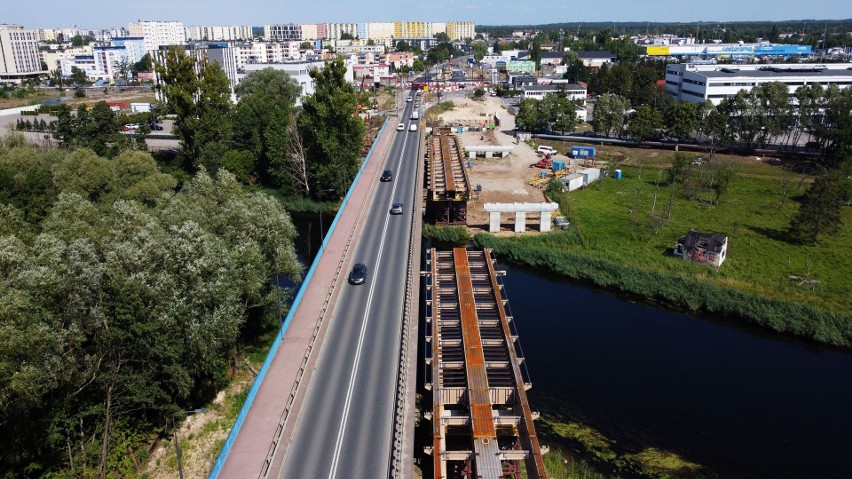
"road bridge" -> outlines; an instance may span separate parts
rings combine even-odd
[[[434,477],[438,479],[461,478],[501,479],[506,477],[521,478],[520,464],[523,460],[528,479],[546,478],[541,448],[536,434],[526,392],[531,387],[506,297],[490,251],[470,251],[463,248],[456,248],[451,251],[430,250],[427,258],[426,285],[425,333],[426,389],[432,391],[432,412],[427,418],[433,423],[433,442],[425,450],[433,456]]]
[[[422,190],[422,161],[418,161],[421,127],[409,132],[414,102],[400,102],[404,131],[384,127],[351,187],[283,326],[211,473],[210,478],[265,478],[269,477],[356,478],[410,477],[413,466],[413,429],[416,365],[417,291],[418,287]],[[354,263],[366,263],[370,271],[364,285],[348,285],[346,276]],[[402,215],[389,215],[392,202],[404,202]],[[383,170],[392,170],[393,182],[379,182],[379,177]]]

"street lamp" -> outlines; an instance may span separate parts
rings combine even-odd
[[[182,411],[176,412],[171,415],[175,447],[176,453],[177,463],[179,474],[180,479],[184,479],[183,471],[182,468],[181,455],[179,443],[175,421],[175,416],[180,415],[189,415],[207,412],[207,408],[199,408],[194,410]]]

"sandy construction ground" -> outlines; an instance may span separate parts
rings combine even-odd
[[[513,150],[507,157],[486,159],[481,157],[471,160],[469,171],[472,185],[481,185],[482,190],[474,200],[469,203],[468,216],[468,226],[475,232],[488,229],[488,214],[483,207],[483,203],[501,203],[524,202],[535,203],[547,201],[541,189],[528,185],[529,180],[541,174],[542,169],[530,168],[530,164],[535,163],[539,159],[533,147],[523,142],[517,143],[514,136],[514,118],[504,107],[501,100],[496,97],[485,97],[481,102],[464,97],[451,97],[446,99],[455,102],[456,108],[439,116],[448,125],[480,126],[490,123],[490,117],[496,113],[500,120],[500,126],[485,132],[464,132],[459,135],[462,146],[490,145],[512,146]],[[514,215],[504,214],[501,220],[501,233],[513,234]],[[527,214],[527,232],[539,231],[539,219],[537,214]],[[567,160],[562,154],[555,158]]]

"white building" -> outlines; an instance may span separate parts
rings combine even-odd
[[[161,46],[182,45],[186,43],[186,34],[184,26],[182,22],[170,21],[142,21],[129,24],[129,32],[131,37],[143,37],[145,42],[145,47],[146,51],[158,50]]]
[[[521,99],[531,99],[540,100],[544,98],[546,94],[556,94],[562,91],[565,92],[569,100],[581,100],[585,102],[587,94],[587,88],[581,84],[571,83],[554,83],[546,85],[529,85],[521,87]]]
[[[279,24],[275,25],[264,25],[264,39],[268,41],[299,41],[303,38],[302,29],[302,25],[298,24]]]
[[[251,26],[214,26],[204,25],[202,26],[196,26],[186,27],[186,39],[190,41],[227,41],[248,40],[252,39],[253,35]]]
[[[321,61],[311,61],[309,62],[296,62],[261,64],[247,64],[240,73],[237,74],[237,84],[247,75],[252,72],[270,68],[286,72],[301,88],[302,96],[310,95],[314,93],[314,82],[308,73],[314,69],[324,69],[325,63]],[[351,64],[347,68],[348,81],[353,81]]]
[[[302,24],[301,27],[302,36],[301,40],[308,40],[308,41],[320,39],[318,35],[318,26],[315,24]]]
[[[367,25],[367,39],[380,40],[389,39],[394,36],[394,22],[369,22]]]
[[[34,30],[27,30],[21,25],[0,24],[0,81],[6,81],[19,82],[23,79],[37,77],[48,72],[41,68],[41,61],[38,48],[38,33]]]
[[[852,85],[852,63],[832,64],[788,64],[766,65],[735,65],[699,64],[667,64],[665,80],[667,92],[680,101],[703,102],[709,99],[716,106],[725,98],[734,96],[741,90],[749,91],[754,87],[763,83],[778,82],[786,84],[791,95],[801,86],[813,84],[820,84],[824,87],[834,84],[842,88]]]

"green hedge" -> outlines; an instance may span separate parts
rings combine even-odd
[[[525,244],[487,234],[477,234],[473,240],[478,247],[492,248],[495,253],[511,261],[548,270],[567,277],[591,281],[597,285],[612,288],[632,294],[660,300],[695,311],[700,310],[742,318],[775,331],[811,339],[826,344],[848,347],[852,344],[852,315],[819,310],[811,306],[767,297],[708,282],[703,282],[690,278],[679,277],[623,265],[613,261],[587,256],[566,250]]]

